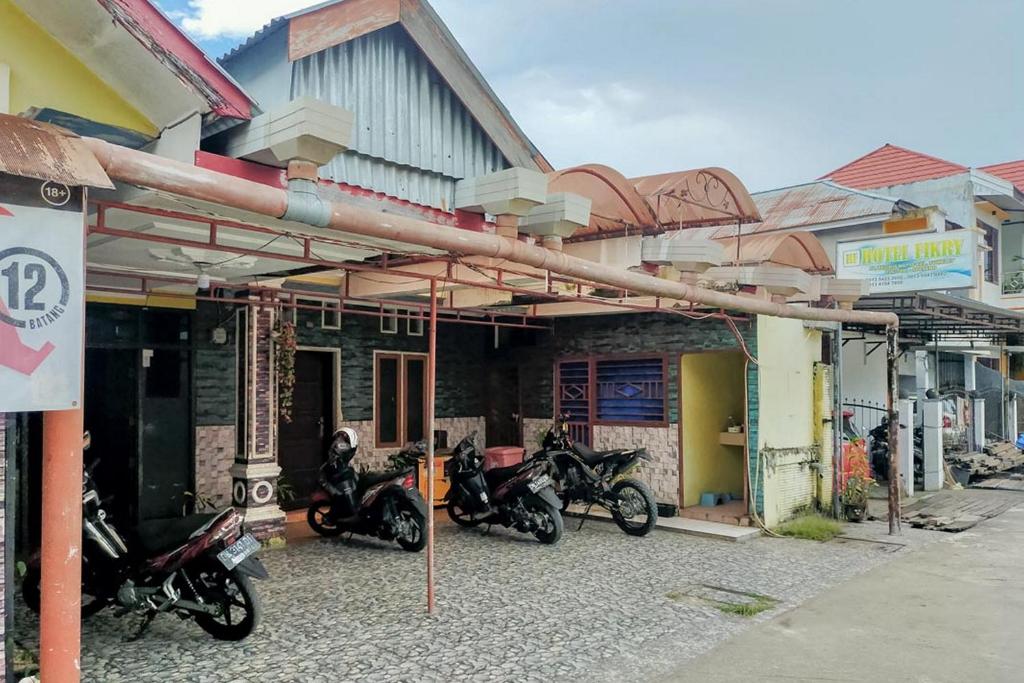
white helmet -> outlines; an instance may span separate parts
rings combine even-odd
[[[332,437],[332,441],[336,442],[342,437],[347,443],[347,447],[354,449],[358,447],[358,437],[355,430],[347,427],[336,429]]]

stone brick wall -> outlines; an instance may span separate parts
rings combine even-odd
[[[197,426],[195,430],[195,490],[198,495],[208,500],[218,509],[231,504],[232,490],[232,478],[230,472],[236,453],[236,434],[234,425],[222,426]]]
[[[650,485],[658,502],[679,505],[679,432],[677,424],[671,424],[666,428],[595,425],[593,431],[594,447],[597,451],[619,448],[645,447],[652,458],[652,462],[643,462],[639,468],[633,472],[635,476]]]
[[[344,420],[361,422],[373,419],[373,389],[374,373],[373,354],[374,350],[425,353],[429,350],[427,336],[408,336],[405,321],[399,320],[398,334],[381,334],[379,318],[350,315],[342,317],[340,329],[322,329],[319,311],[298,310],[297,315],[297,340],[299,345],[341,350],[341,411]],[[438,326],[437,345],[437,382],[436,413],[438,417],[456,417],[480,415],[486,398],[482,380],[490,329],[481,326],[442,324]]]

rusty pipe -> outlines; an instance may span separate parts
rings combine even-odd
[[[608,266],[493,234],[473,232],[436,224],[416,218],[378,212],[331,201],[328,227],[349,233],[407,243],[454,253],[504,259],[577,279],[662,298],[683,300],[707,306],[791,319],[857,323],[895,328],[898,324],[897,316],[891,313],[800,307],[714,291],[681,282],[673,282]],[[198,200],[211,202],[275,218],[282,218],[288,210],[289,196],[285,190],[119,146],[94,138],[82,138],[109,176],[113,179]]]

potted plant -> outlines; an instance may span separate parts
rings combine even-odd
[[[867,514],[868,494],[870,487],[875,483],[870,474],[870,470],[865,451],[862,445],[858,448],[851,448],[846,455],[847,461],[845,483],[841,498],[845,517],[852,522],[860,522],[864,520]]]

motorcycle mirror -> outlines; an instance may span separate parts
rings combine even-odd
[[[91,431],[86,430],[83,435],[83,450],[88,450],[91,445]]]

